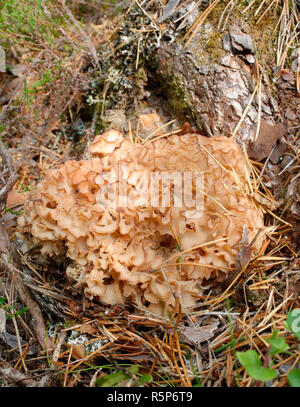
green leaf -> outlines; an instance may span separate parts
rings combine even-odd
[[[127,370],[130,374],[135,375],[137,374],[139,370],[139,366],[133,365],[129,367],[128,366]]]
[[[239,361],[246,371],[253,379],[263,381],[273,380],[276,376],[276,371],[269,368],[263,367],[258,355],[256,351],[252,350],[249,350],[245,352],[237,352],[236,354]]]
[[[113,373],[100,378],[96,380],[95,386],[98,387],[117,387],[121,386],[122,382],[127,379],[130,379],[130,375],[127,374],[119,371],[120,372]]]
[[[275,370],[268,368],[260,366],[247,366],[249,367],[245,367],[246,372],[250,375],[253,379],[261,381],[267,381],[275,379],[275,378],[277,374]]]
[[[241,363],[243,367],[248,366],[261,366],[261,362],[258,355],[256,351],[252,350],[247,350],[249,351],[241,352],[237,352],[236,354],[240,363]]]
[[[153,376],[151,374],[147,373],[140,377],[138,382],[140,383],[138,384],[143,384],[152,382],[153,380]]]
[[[300,370],[298,369],[294,369],[290,371],[288,375],[288,381],[290,386],[293,387],[300,387]]]
[[[289,349],[289,345],[285,342],[285,338],[283,337],[277,337],[278,331],[279,330],[275,330],[271,338],[267,339],[267,341],[271,346],[270,355],[273,356],[274,356],[279,353],[283,353],[287,351]]]
[[[288,313],[287,319],[287,323],[289,328],[295,336],[299,339],[300,339],[300,309],[298,308],[296,308]]]

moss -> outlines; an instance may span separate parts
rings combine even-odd
[[[222,47],[222,40],[223,36],[220,32],[219,33],[213,23],[210,31],[208,25],[201,27],[199,31],[189,45],[189,48],[197,65],[201,66],[210,64],[219,63],[222,57],[226,54]],[[211,23],[211,21],[208,22]]]
[[[274,49],[278,34],[278,30],[274,30],[280,16],[281,7],[272,7],[261,20],[257,23],[264,10],[261,11],[258,16],[254,16],[255,12],[258,8],[258,4],[249,9],[244,13],[241,12],[247,7],[248,3],[244,1],[239,1],[230,13],[226,26],[226,30],[234,25],[238,25],[253,38],[256,48],[258,61],[270,79],[272,75],[272,68],[276,63],[276,58]],[[221,58],[225,55],[222,43],[225,32],[221,32],[218,28],[220,20],[223,16],[221,27],[222,30],[225,18],[227,18],[227,14],[223,15],[225,7],[224,3],[220,2],[217,6],[215,6],[191,42],[189,47],[194,57],[196,62],[200,65],[215,63],[219,63]],[[208,32],[208,24],[212,25],[212,29]]]
[[[270,78],[272,74],[272,67],[276,62],[274,49],[278,34],[278,28],[275,32],[274,28],[277,24],[281,12],[281,8],[275,6],[270,9],[260,21],[259,20],[265,9],[264,7],[256,17],[255,13],[259,5],[258,2],[246,11],[246,13],[242,13],[248,5],[248,2],[244,1],[240,1],[236,5],[229,16],[226,28],[230,27],[236,24],[238,25],[254,39],[257,52],[257,58],[259,63]],[[214,9],[210,16],[210,22],[212,22],[216,29],[219,22],[225,6],[219,3]]]
[[[183,87],[182,86],[182,81],[180,77],[180,76],[175,73],[174,74],[169,76],[169,78],[166,83],[165,87],[169,97],[168,99],[169,103],[173,106],[176,112],[180,112],[183,113],[189,111],[188,93],[184,91]]]
[[[173,68],[169,66],[162,71],[155,67],[161,66],[160,65],[155,54],[149,61],[150,68],[153,73],[154,71],[155,79],[159,79],[160,90],[167,102],[171,113],[177,116],[178,119],[184,120],[188,119],[192,122],[194,118],[195,119],[192,106],[192,102],[189,91],[186,88],[184,84],[184,80],[179,72],[176,72]],[[148,73],[149,77],[152,75]]]

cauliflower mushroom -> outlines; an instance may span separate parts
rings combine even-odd
[[[247,194],[247,164],[239,147],[234,140],[219,136],[209,138],[196,134],[174,135],[149,142],[133,143],[116,130],[110,130],[102,135],[96,137],[90,148],[91,159],[83,161],[69,161],[48,172],[25,207],[24,215],[19,218],[19,230],[22,236],[31,235],[32,243],[41,246],[41,252],[48,255],[64,254],[72,261],[66,271],[67,276],[83,287],[86,295],[97,299],[106,304],[132,302],[155,313],[164,313],[166,306],[174,308],[176,295],[184,309],[195,305],[204,288],[224,280],[234,270],[244,227],[248,228],[249,242],[264,228],[262,214],[260,210]],[[202,207],[200,216],[195,216],[197,186],[194,174],[203,174],[200,192]],[[261,233],[252,246],[252,255],[258,254],[265,239]],[[189,199],[182,199],[181,205],[176,204],[187,185],[190,189]],[[170,190],[169,205],[163,205],[162,200],[167,185]],[[154,173],[159,179],[152,197]],[[166,182],[159,176],[163,174],[171,175]]]

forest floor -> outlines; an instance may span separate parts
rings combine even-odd
[[[300,234],[299,222],[300,216],[300,135],[299,106],[300,82],[299,11],[296,0],[230,1],[168,2],[164,1],[34,0],[0,0],[0,260],[0,386],[67,387],[123,386],[172,387],[233,387],[266,386],[273,387],[300,386],[300,266],[299,262]],[[16,222],[23,210],[23,203],[47,171],[71,159],[79,160],[86,158],[89,145],[96,135],[112,127],[120,129],[129,137],[133,137],[138,121],[137,109],[144,114],[160,112],[164,120],[166,132],[178,131],[190,118],[165,103],[164,96],[152,90],[143,66],[145,56],[137,34],[124,35],[135,8],[163,32],[169,30],[168,20],[181,6],[195,2],[203,22],[215,7],[220,7],[223,24],[231,10],[252,9],[253,18],[262,22],[274,14],[274,48],[268,49],[267,60],[273,61],[271,77],[276,86],[272,90],[288,123],[288,131],[271,169],[268,165],[271,154],[260,162],[250,161],[253,168],[253,188],[261,197],[259,202],[265,215],[265,224],[271,230],[265,252],[236,271],[227,286],[206,291],[189,313],[183,315],[180,305],[169,318],[146,313],[131,305],[109,306],[84,298],[63,275],[64,264],[57,266],[49,259],[42,259],[38,249],[23,254],[16,238]],[[132,90],[128,87],[130,76],[126,70],[126,59],[121,61],[122,49],[130,40],[135,51],[129,62],[137,67]],[[195,122],[191,122],[192,128],[200,132]],[[186,34],[193,23],[187,22]]]

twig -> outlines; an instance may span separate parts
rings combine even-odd
[[[30,313],[32,317],[32,325],[34,329],[39,343],[43,350],[46,348],[46,328],[42,314],[39,306],[33,299],[28,288],[24,284],[20,275],[18,273],[17,278],[17,288],[21,301],[27,306]]]
[[[93,43],[89,37],[85,32],[80,26],[80,25],[65,3],[65,0],[60,0],[63,10],[67,15],[78,30],[88,47],[93,57],[96,69],[97,68],[101,73],[101,68],[99,62],[99,58],[98,58],[96,50]],[[63,13],[59,10],[58,10],[60,14],[64,17]]]
[[[45,336],[46,329],[41,311],[38,305],[33,299],[28,289],[24,284],[22,278],[18,272],[16,275],[16,284],[19,295],[22,302],[27,306],[30,313],[32,317],[32,324],[37,336],[38,341],[43,349],[47,348],[46,347],[46,334]],[[8,258],[6,262],[1,259],[1,263],[7,268],[10,273],[14,273],[18,270],[8,261]]]
[[[5,202],[7,197],[8,192],[12,189],[18,178],[18,176],[12,163],[12,160],[10,155],[8,151],[5,147],[1,139],[0,142],[0,155],[1,155],[9,170],[10,174],[8,179],[6,183],[2,188],[0,191],[0,202],[3,201]]]

